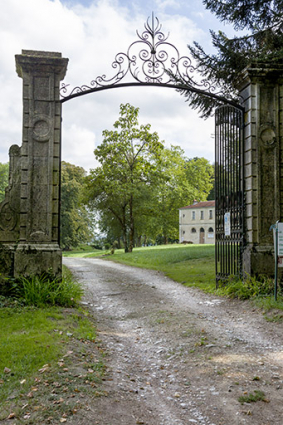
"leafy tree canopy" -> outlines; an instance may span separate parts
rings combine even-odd
[[[217,32],[211,31],[212,42],[216,50],[215,54],[207,54],[199,43],[195,42],[193,46],[188,46],[191,54],[196,62],[196,67],[201,76],[208,85],[215,88],[215,92],[228,99],[237,101],[237,93],[234,87],[235,80],[239,73],[251,62],[265,62],[282,63],[283,57],[283,0],[203,0],[205,7],[212,12],[223,22],[229,23],[234,26],[235,31],[247,31],[246,35],[234,36],[231,40],[221,31]],[[201,111],[202,117],[207,117],[213,113],[214,107],[220,103],[216,100],[203,95],[184,90],[183,92],[190,106]],[[186,81],[181,78],[177,81],[186,85]]]
[[[86,172],[83,168],[63,161],[62,163],[61,182],[61,246],[64,248],[76,247],[81,243],[85,243],[90,241],[93,233],[92,229],[93,225],[93,216],[91,212],[86,209],[82,202]]]
[[[100,162],[100,166],[90,172],[88,179],[88,199],[94,207],[105,215],[105,211],[110,212],[115,218],[114,223],[120,225],[126,252],[133,249],[136,216],[141,208],[142,200],[146,198],[145,194],[149,191],[151,186],[159,177],[157,164],[163,145],[159,140],[158,133],[150,131],[150,125],[139,125],[138,120],[139,109],[128,104],[120,106],[120,117],[114,124],[114,130],[103,130],[104,138],[100,146],[94,150],[96,159]]]

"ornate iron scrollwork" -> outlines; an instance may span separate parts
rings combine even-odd
[[[113,78],[108,78],[104,75],[99,76],[91,81],[89,85],[77,86],[70,90],[69,85],[63,83],[60,90],[63,102],[71,98],[103,89],[125,85],[164,85],[176,88],[202,92],[211,93],[216,97],[215,88],[206,81],[196,82],[190,75],[196,71],[190,58],[186,56],[180,56],[179,52],[175,46],[168,42],[169,33],[166,37],[161,30],[162,26],[157,18],[152,15],[151,23],[149,18],[144,26],[145,28],[141,35],[137,30],[138,39],[130,45],[126,53],[121,53],[117,54],[111,67],[117,71]],[[131,76],[135,82],[121,82],[126,79]],[[178,81],[185,81],[187,85],[178,84]]]

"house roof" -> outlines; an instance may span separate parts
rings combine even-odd
[[[206,201],[195,203],[191,205],[180,208],[179,208],[180,210],[187,209],[205,208],[210,207],[215,207],[215,201],[213,200],[211,201]]]

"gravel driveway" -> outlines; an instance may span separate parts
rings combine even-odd
[[[73,272],[86,289],[84,302],[97,321],[99,337],[107,354],[108,373],[102,387],[109,396],[95,399],[77,424],[124,425],[144,424],[151,425],[195,424],[200,425],[283,425],[283,322],[267,322],[260,311],[255,309],[247,302],[232,301],[205,294],[195,289],[187,288],[165,277],[161,273],[122,265],[98,259],[65,258],[64,262]],[[241,404],[238,400],[240,396],[251,395],[258,395],[259,401]]]

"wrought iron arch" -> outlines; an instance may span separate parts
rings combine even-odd
[[[161,30],[162,26],[157,18],[152,15],[152,20],[148,19],[141,34],[137,31],[138,39],[131,44],[126,53],[118,53],[111,67],[117,72],[109,79],[104,74],[97,77],[88,84],[71,88],[66,84],[62,84],[60,91],[62,103],[77,97],[104,90],[118,88],[138,86],[151,86],[172,88],[180,92],[189,91],[215,99],[219,105],[215,113],[215,140],[216,154],[215,158],[216,204],[216,281],[224,280],[231,274],[242,274],[242,255],[244,243],[244,189],[243,166],[243,146],[244,108],[232,100],[226,98],[211,84],[207,80],[196,81],[193,74],[197,71],[189,57],[180,55],[178,49],[172,44],[168,42],[169,35],[165,36]],[[231,215],[231,235],[226,236],[224,226],[224,216],[227,212]],[[185,81],[185,84],[176,83],[176,80]]]
[[[192,60],[187,56],[181,56],[177,48],[168,41],[169,33],[167,36],[161,31],[162,27],[157,17],[152,14],[151,23],[149,17],[144,26],[144,31],[140,34],[136,31],[138,39],[129,46],[126,53],[117,53],[111,67],[117,71],[112,77],[107,78],[105,74],[99,76],[94,79],[88,84],[71,88],[68,84],[63,83],[60,88],[61,104],[74,98],[95,92],[109,89],[138,86],[149,86],[173,88],[179,91],[189,91],[209,97],[219,101],[222,104],[227,104],[241,108],[235,101],[227,99],[220,94],[213,85],[206,81],[197,81],[192,77],[196,69],[193,65]],[[176,78],[186,82],[186,84],[176,83]],[[130,78],[130,82],[125,80]]]

